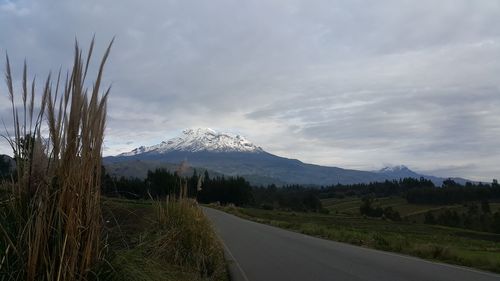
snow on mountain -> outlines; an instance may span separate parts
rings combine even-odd
[[[403,165],[398,165],[394,166],[388,166],[374,172],[387,177],[396,179],[401,178],[419,178],[423,176],[411,170],[407,167]]]
[[[414,172],[409,169],[409,168],[404,165],[398,165],[394,166],[387,166],[377,171],[379,173],[389,173],[406,172]]]
[[[142,146],[129,152],[123,153],[117,156],[132,156],[147,153],[156,153],[160,154],[175,151],[200,152],[204,151],[211,152],[238,152],[257,153],[264,152],[261,147],[255,145],[240,135],[235,135],[227,133],[218,132],[209,128],[199,128],[197,129],[187,129],[183,131],[181,136],[164,141],[159,144],[148,147]]]
[[[193,167],[202,168],[221,174],[232,176],[240,175],[248,179],[255,185],[282,184],[330,185],[339,183],[346,184],[377,182],[388,180],[398,180],[404,178],[414,178],[418,179],[422,177],[433,181],[436,186],[440,186],[444,179],[438,177],[419,174],[402,165],[386,167],[377,171],[363,171],[346,169],[308,164],[295,159],[289,159],[268,153],[239,135],[217,132],[211,129],[185,129],[180,136],[149,147],[141,146],[129,152],[114,156],[105,157],[104,162],[107,169],[115,171],[115,175],[130,177],[136,170],[138,174],[146,174],[146,170],[167,165],[174,165],[186,161]],[[456,179],[461,183],[466,181],[462,179]]]

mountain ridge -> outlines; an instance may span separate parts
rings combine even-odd
[[[185,161],[194,167],[203,168],[222,174],[230,176],[247,176],[253,180],[252,184],[268,184],[274,180],[280,184],[332,185],[339,183],[344,184],[367,183],[376,181],[395,180],[407,177],[418,178],[422,177],[431,180],[437,185],[441,185],[444,178],[419,174],[402,165],[385,167],[377,171],[365,171],[332,167],[306,163],[299,160],[282,157],[269,153],[240,135],[217,132],[208,128],[199,128],[197,129],[187,129],[182,132],[181,136],[164,141],[159,144],[147,147],[142,146],[131,151],[114,156],[104,157],[104,163],[109,166],[118,165],[125,166],[124,162],[141,161],[146,161],[159,166],[163,163],[175,164]],[[459,178],[452,179],[464,184],[466,180]]]
[[[147,147],[143,146],[137,148],[129,152],[123,153],[117,156],[131,156],[146,153],[166,153],[170,151],[179,151],[198,152],[202,151],[225,152],[237,152],[260,153],[265,151],[262,148],[255,145],[242,136],[228,133],[218,132],[209,128],[199,128],[195,129],[184,129],[181,136],[164,141],[159,144]]]

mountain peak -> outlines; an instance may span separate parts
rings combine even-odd
[[[394,166],[387,166],[375,172],[386,177],[393,178],[419,178],[422,176],[421,175],[409,169],[407,166],[403,165],[396,165]]]
[[[185,135],[189,135],[198,134],[196,135],[205,134],[216,134],[218,133],[214,130],[210,128],[189,128],[185,129],[181,132]]]
[[[412,172],[407,166],[403,165],[397,165],[393,166],[387,166],[383,168],[378,171],[380,173],[388,173],[401,172],[405,171],[406,172]]]
[[[255,145],[240,135],[235,135],[227,133],[218,132],[209,128],[192,128],[183,130],[181,136],[164,141],[159,144],[148,147],[141,146],[129,152],[120,154],[119,156],[131,156],[146,153],[165,153],[173,151],[198,152],[204,151],[211,152],[234,152],[257,153],[263,152],[262,148]]]

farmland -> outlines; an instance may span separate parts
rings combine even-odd
[[[466,211],[467,205],[462,204],[442,205],[436,205],[414,204],[408,203],[406,199],[396,196],[392,197],[374,198],[374,206],[384,208],[391,207],[400,214],[403,219],[413,222],[417,222],[424,223],[424,216],[427,212],[438,213],[445,210]],[[346,215],[357,216],[361,215],[359,208],[362,202],[362,199],[358,197],[351,197],[342,199],[334,198],[322,199],[322,206],[327,209],[332,213]],[[500,202],[490,203],[491,211],[492,212],[500,211]]]

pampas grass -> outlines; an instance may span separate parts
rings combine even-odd
[[[103,246],[101,234],[102,222],[100,203],[101,153],[106,117],[106,104],[109,88],[102,95],[100,90],[104,66],[109,54],[112,42],[109,45],[102,59],[95,79],[91,88],[86,88],[86,79],[94,46],[93,39],[87,54],[83,59],[80,47],[75,43],[73,67],[63,78],[60,72],[54,80],[50,74],[44,82],[41,98],[36,95],[35,80],[28,82],[27,67],[24,63],[20,98],[23,102],[18,106],[9,59],[7,56],[5,78],[11,103],[14,128],[4,136],[12,148],[16,165],[16,172],[13,180],[2,185],[6,195],[0,203],[0,280],[86,280],[93,274],[92,269],[102,260]],[[48,130],[48,138],[41,133],[45,123]]]

